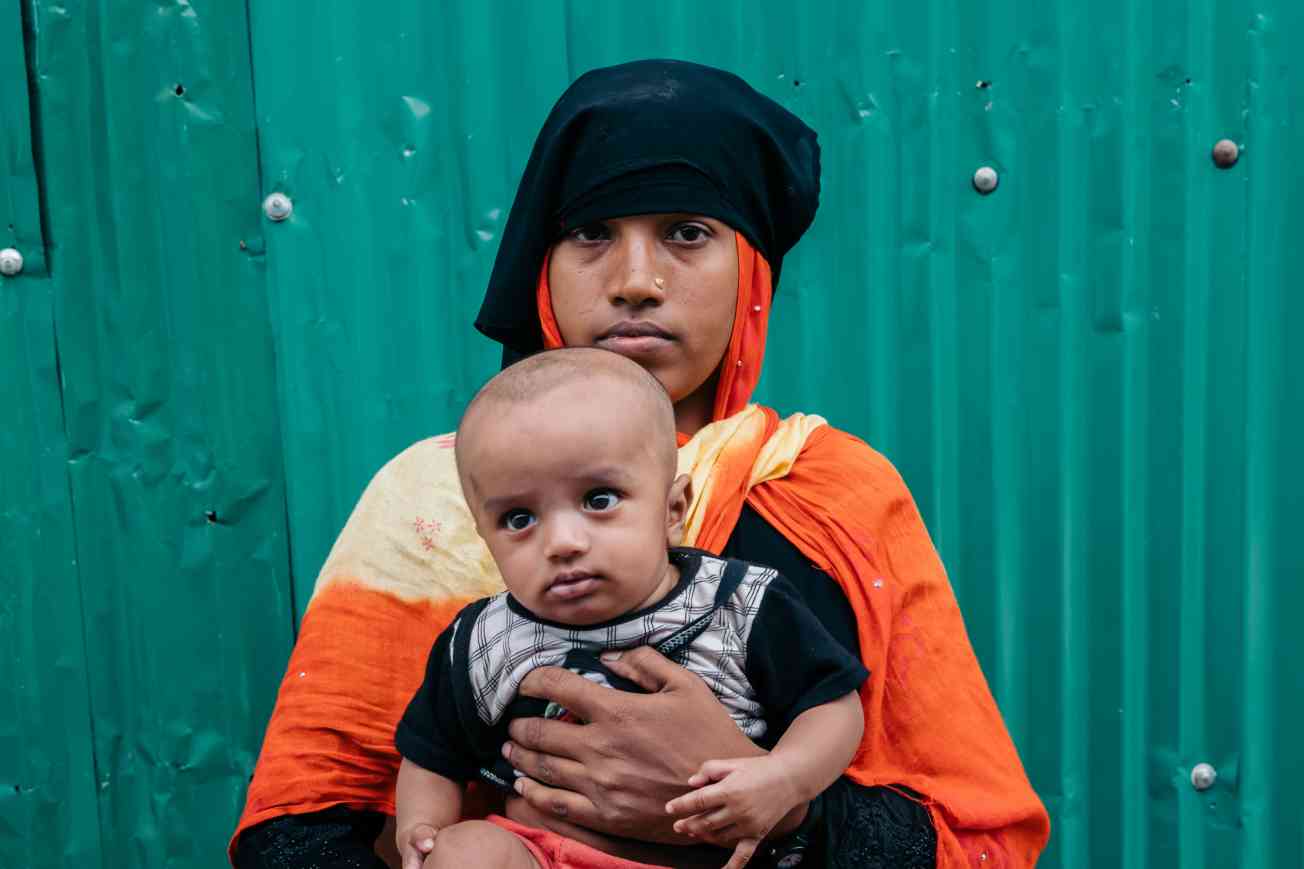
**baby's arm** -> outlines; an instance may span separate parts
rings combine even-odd
[[[863,711],[856,691],[835,700],[809,709],[797,716],[768,756],[707,761],[687,783],[696,789],[666,804],[667,813],[681,817],[675,824],[676,831],[711,840],[737,840],[734,853],[725,869],[736,869],[746,864],[769,831],[794,808],[813,799],[842,775],[855,753],[863,732]]]
[[[459,822],[461,813],[464,788],[458,783],[425,769],[404,757],[401,763],[396,786],[396,841],[402,860],[402,869],[420,869],[425,857],[433,849],[435,836],[440,829]]]

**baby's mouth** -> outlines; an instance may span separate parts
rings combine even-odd
[[[597,574],[579,571],[573,571],[556,576],[548,586],[545,592],[545,596],[564,601],[572,601],[588,595],[594,590],[601,581],[601,577]]]

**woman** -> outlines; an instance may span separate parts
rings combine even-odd
[[[796,585],[835,635],[861,656],[872,674],[862,694],[866,723],[863,745],[846,776],[776,829],[767,859],[789,865],[884,866],[1032,865],[1048,837],[1048,816],[1032,792],[969,645],[952,592],[908,491],[888,462],[858,440],[808,415],[785,419],[747,402],[759,378],[771,301],[784,256],[809,226],[818,203],[819,153],[813,130],[732,75],[692,64],[649,60],[590,72],[567,89],[543,127],[517,192],[477,327],[504,346],[507,360],[553,345],[599,345],[629,356],[657,375],[675,402],[683,469],[692,474],[695,495],[686,543],[777,567]],[[444,438],[413,446],[382,470],[362,498],[322,572],[273,715],[232,852],[239,867],[373,866],[372,843],[393,808],[393,726],[418,682],[431,640],[467,599],[499,590],[487,552],[467,524]],[[648,649],[624,655],[624,671],[650,693],[616,693],[559,670],[537,670],[522,688],[579,712],[589,723],[517,721],[505,753],[527,777],[502,810],[519,822],[620,849],[633,860],[687,864],[688,855],[667,856],[655,843],[687,843],[671,830],[663,807],[703,760],[756,751],[701,682]],[[724,862],[715,852],[697,855],[704,866]]]

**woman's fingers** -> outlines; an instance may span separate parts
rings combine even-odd
[[[588,776],[583,765],[573,760],[544,752],[531,750],[519,744],[509,743],[503,753],[514,768],[539,783],[571,791],[581,791],[588,780]]]
[[[759,839],[743,839],[738,842],[730,859],[723,869],[742,869],[751,859],[759,845]]]
[[[582,762],[587,743],[583,725],[562,721],[536,717],[515,719],[509,725],[508,732],[511,740],[504,749],[504,756],[514,762],[514,753],[519,747]]]
[[[579,793],[547,786],[528,778],[518,778],[514,784],[515,791],[537,810],[581,827],[591,827],[597,815],[597,809],[589,798]]]
[[[658,692],[685,670],[650,647],[643,646],[627,651],[613,651],[602,653],[601,659],[613,672],[636,683],[650,693]]]
[[[520,693],[526,696],[554,701],[585,721],[602,720],[605,716],[604,702],[609,705],[613,699],[611,690],[588,680],[574,672],[558,667],[541,667],[530,672],[521,682],[519,688]]]

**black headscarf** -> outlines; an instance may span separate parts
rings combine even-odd
[[[541,129],[517,190],[476,326],[485,335],[504,344],[506,356],[534,353],[542,346],[535,297],[539,270],[549,248],[568,231],[598,220],[643,214],[685,212],[716,218],[743,234],[769,263],[776,288],[783,258],[811,224],[818,205],[820,165],[816,133],[797,117],[732,74],[710,67],[673,60],[644,60],[590,71],[576,80],[560,98]]]

